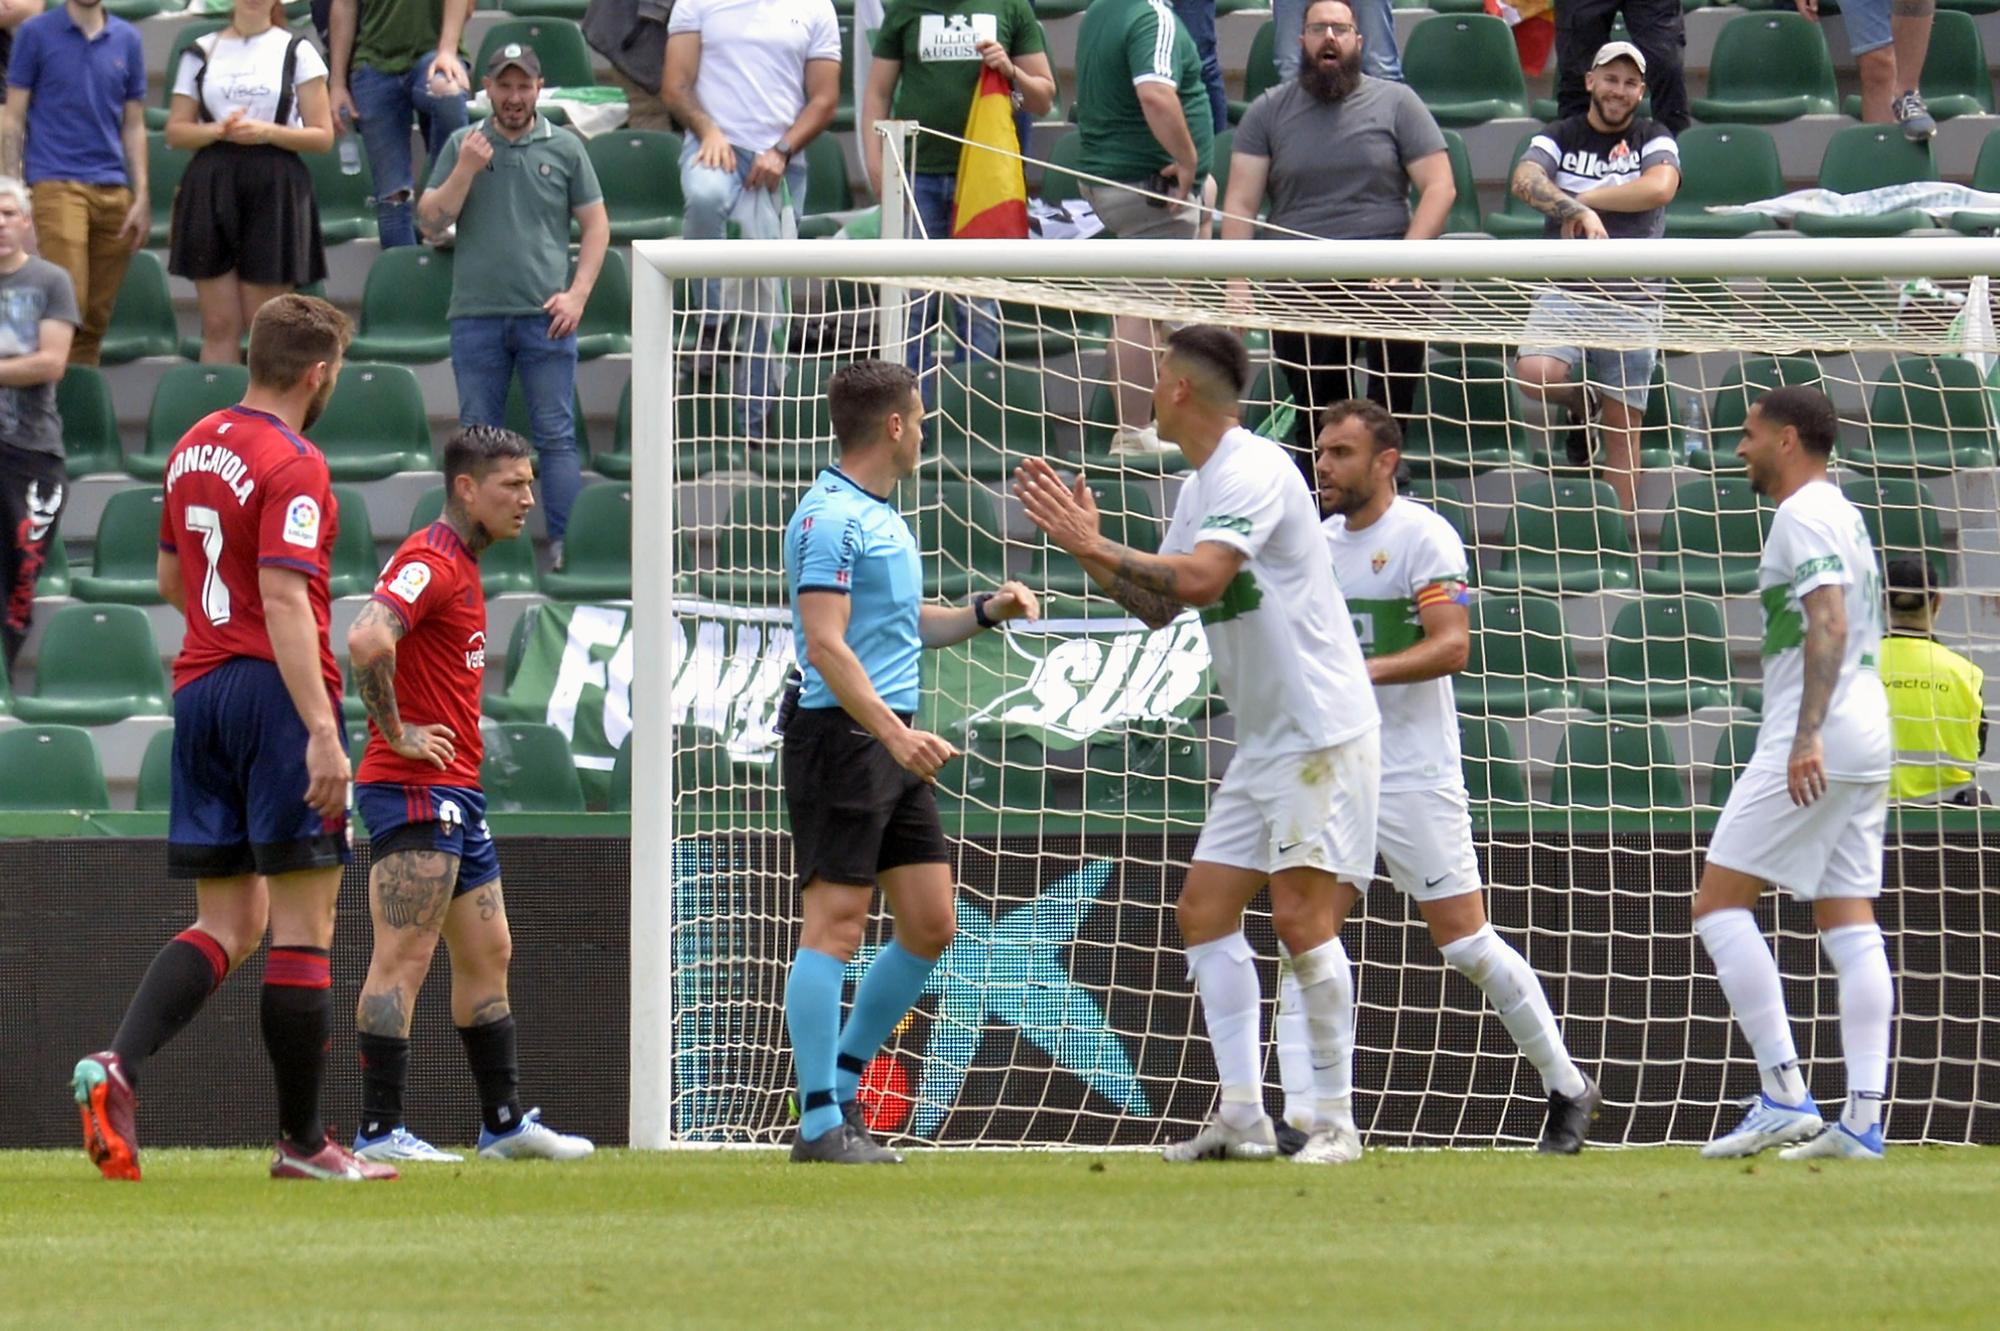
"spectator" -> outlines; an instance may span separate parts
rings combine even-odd
[[[1558,66],[1558,118],[1567,119],[1584,115],[1592,103],[1585,83],[1594,55],[1609,38],[1615,16],[1622,10],[1632,41],[1645,61],[1646,80],[1652,93],[1652,119],[1677,135],[1689,127],[1690,117],[1683,65],[1685,38],[1682,0],[1560,0],[1554,7],[1555,41]],[[1817,0],[1799,0],[1802,11],[1809,2],[1816,8]]]
[[[837,106],[842,55],[838,25],[831,0],[678,0],[669,21],[662,96],[669,110],[687,128],[680,167],[685,204],[683,234],[686,239],[722,239],[730,220],[738,221],[744,239],[774,239],[787,233],[803,210],[807,179],[806,146],[829,126]],[[782,385],[782,367],[774,351],[779,299],[773,284],[756,284],[749,302],[756,307],[740,326],[747,344],[733,348],[747,360],[746,382],[737,385],[744,402],[743,428],[749,439],[762,440],[772,397]],[[698,295],[703,305],[695,373],[711,373],[727,336],[721,311],[721,283],[711,279]]]
[[[336,124],[344,133],[359,129],[372,174],[380,242],[384,249],[418,243],[414,219],[415,180],[411,149],[412,116],[433,161],[446,140],[466,123],[469,75],[459,55],[460,40],[474,0],[333,0],[329,18],[330,96]]]
[[[879,198],[883,190],[883,147],[874,125],[891,113],[947,137],[921,136],[914,147],[912,199],[925,236],[936,239],[953,235],[958,165],[970,109],[985,68],[992,68],[1013,85],[1015,103],[1039,116],[1053,107],[1056,87],[1041,26],[1027,0],[890,0],[875,43],[860,124],[860,148],[871,186]],[[994,302],[978,302],[982,317],[974,318],[969,302],[962,305],[961,340],[986,357],[997,356],[1000,331]],[[936,296],[918,302],[910,315],[913,338],[936,318]],[[926,375],[928,365],[913,341],[909,356],[911,367]]]
[[[1132,239],[1193,239],[1205,233],[1215,190],[1211,172],[1213,133],[1199,57],[1191,38],[1169,9],[1150,0],[1094,0],[1085,14],[1077,36],[1075,107],[1080,129],[1079,171],[1114,183],[1083,183],[1084,194],[1111,236]],[[1114,321],[1111,355],[1118,425],[1112,448],[1118,452],[1157,452],[1166,450],[1150,423],[1157,329],[1151,320],[1122,315]]]
[[[1201,71],[1210,104],[1213,132],[1219,134],[1229,128],[1229,107],[1217,48],[1216,29],[1216,0],[1172,0],[1173,11],[1181,26],[1189,33],[1201,62]]]
[[[45,6],[41,0],[0,0],[0,95],[4,95],[6,88],[6,72],[11,56],[15,31],[27,20],[44,12]]]
[[[1907,138],[1920,143],[1934,136],[1938,127],[1917,87],[1927,57],[1935,10],[1935,0],[1847,0],[1842,9],[1850,50],[1855,57],[1862,98],[1862,121],[1878,123],[1898,122]],[[1819,0],[1794,0],[1799,12],[1817,23],[1819,17]]]
[[[32,225],[29,191],[18,179],[0,177],[0,533],[0,593],[5,595],[4,616],[0,616],[0,667],[10,668],[30,626],[37,583],[51,545],[56,541],[67,487],[62,429],[55,402],[55,385],[63,375],[71,341],[80,318],[69,277],[61,267],[27,252]]]
[[[1555,121],[1536,134],[1517,165],[1511,184],[1514,195],[1546,215],[1545,237],[1573,239],[1658,238],[1664,234],[1664,212],[1680,181],[1678,149],[1670,130],[1635,116],[1645,89],[1646,59],[1631,43],[1611,42],[1598,49],[1586,80],[1592,105],[1586,114]],[[1567,409],[1579,429],[1571,433],[1570,462],[1587,465],[1593,428],[1600,437],[1604,474],[1627,514],[1635,514],[1640,425],[1650,390],[1655,351],[1645,344],[1657,321],[1657,284],[1637,280],[1598,283],[1582,294],[1556,286],[1537,297],[1527,323],[1527,344],[1520,349],[1516,372],[1526,394]],[[1587,338],[1609,331],[1621,334],[1626,350],[1585,349]],[[1581,364],[1582,379],[1570,383],[1571,372]]]
[[[231,20],[222,30],[199,38],[184,52],[175,75],[166,138],[169,147],[195,151],[174,201],[169,271],[195,281],[202,323],[202,362],[238,363],[245,331],[259,307],[275,296],[324,280],[326,267],[315,193],[301,153],[330,151],[334,141],[325,63],[309,40],[273,24],[270,0],[236,0]]]
[[[590,0],[581,23],[588,43],[611,63],[614,82],[626,93],[629,128],[671,130],[676,127],[661,98],[667,25],[675,0]]]
[[[561,567],[568,512],[581,485],[574,416],[578,326],[608,249],[610,228],[601,190],[579,136],[559,130],[536,110],[543,81],[538,56],[532,46],[508,42],[489,59],[483,82],[493,112],[483,124],[459,129],[441,149],[418,207],[418,224],[433,241],[458,226],[449,321],[461,425],[503,425],[508,388],[518,372],[536,447],[552,558]],[[574,275],[569,272],[569,235],[573,218],[582,229]]]
[[[1983,671],[1962,655],[1935,640],[1934,621],[1943,599],[1931,584],[1926,559],[1912,556],[1887,560],[1889,630],[1882,642],[1879,669],[1888,696],[1895,757],[1890,794],[1892,800],[1978,806],[1992,801],[1976,784],[1977,765],[1986,748],[1988,729],[1983,710]]]
[[[1350,6],[1363,39],[1363,72],[1373,78],[1399,82],[1404,80],[1398,51],[1391,0],[1358,0]],[[1280,82],[1288,83],[1296,78],[1301,59],[1300,39],[1306,12],[1314,0],[1273,0],[1274,43],[1273,50]]]
[[[14,35],[3,124],[0,128],[0,174],[26,181],[32,196],[35,228],[40,254],[69,273],[74,300],[85,313],[67,352],[74,363],[94,365],[131,254],[144,245],[151,227],[144,108],[146,81],[141,38],[130,22],[104,13],[101,4],[71,0],[62,8],[31,18]]]
[[[1307,8],[1301,39],[1304,58],[1295,79],[1264,92],[1249,108],[1235,135],[1221,225],[1224,239],[1248,239],[1260,228],[1254,220],[1268,194],[1270,235],[1303,234],[1331,239],[1432,239],[1442,233],[1456,193],[1443,133],[1418,96],[1406,86],[1364,74],[1365,41],[1355,26],[1353,8],[1342,0],[1317,0]],[[1422,342],[1278,331],[1272,345],[1298,405],[1294,442],[1302,468],[1310,478],[1317,424],[1327,405],[1359,396],[1351,378],[1365,355],[1373,375],[1369,396],[1399,416],[1408,416],[1426,355]],[[1412,187],[1419,193],[1414,211],[1409,201]]]

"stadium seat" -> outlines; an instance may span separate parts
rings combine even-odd
[[[1082,184],[1073,173],[1079,162],[1081,151],[1081,131],[1073,128],[1054,140],[1048,149],[1039,190],[1040,198],[1052,207],[1059,207],[1069,200],[1083,198]]]
[[[1859,509],[1880,562],[1901,555],[1921,555],[1929,565],[1935,585],[1948,584],[1949,562],[1941,515],[1924,482],[1905,476],[1862,476],[1846,480],[1841,486],[1843,494]]]
[[[1973,189],[1990,193],[2000,193],[2000,133],[1989,132],[1983,139],[1969,184]],[[1966,235],[1990,235],[2000,232],[2000,211],[1985,211],[1967,210],[1952,214],[1949,226]],[[2000,0],[1994,0],[1996,11],[2000,11]]]
[[[371,521],[364,495],[359,489],[345,485],[334,485],[332,489],[338,516],[338,529],[332,559],[330,586],[331,594],[334,598],[369,594],[380,572],[381,562],[377,555]]]
[[[714,536],[714,565],[694,578],[695,591],[701,598],[746,605],[777,605],[787,600],[783,570],[783,536],[786,525],[806,486],[767,483],[748,486],[734,493],[725,525]],[[699,567],[685,549],[679,566],[688,570]]]
[[[1495,119],[1528,116],[1527,91],[1519,56],[1510,30],[1504,21],[1485,14],[1439,15],[1418,22],[1400,51],[1406,82],[1415,89],[1440,126],[1459,127],[1482,124]]]
[[[1731,724],[1720,737],[1714,754],[1709,786],[1708,805],[1719,808],[1726,803],[1734,783],[1755,751],[1760,725],[1753,721],[1740,721]]]
[[[1547,597],[1475,597],[1469,611],[1470,640],[1467,664],[1454,683],[1458,710],[1471,715],[1518,717],[1569,705],[1574,699],[1573,683],[1579,672],[1558,602]]]
[[[1818,187],[1844,195],[1885,186],[1939,179],[1934,153],[1929,142],[1914,143],[1905,137],[1897,126],[1865,124],[1842,128],[1829,140],[1822,159]],[[1793,228],[1805,235],[1841,237],[1897,235],[1933,226],[1930,216],[1920,209],[1906,208],[1883,214],[1853,217],[1802,211],[1793,218]]]
[[[614,758],[611,774],[608,811],[615,813],[629,813],[631,809],[631,767],[633,744],[629,741],[619,746]],[[677,781],[674,789],[680,790]]]
[[[126,456],[126,468],[134,477],[155,482],[163,479],[169,455],[182,436],[201,418],[240,402],[248,386],[247,368],[237,365],[178,364],[168,369],[157,384],[149,411],[144,451]]]
[[[1523,590],[1555,595],[1572,595],[1636,587],[1637,567],[1626,519],[1608,483],[1562,478],[1552,483],[1538,482],[1519,491],[1507,521],[1498,568],[1482,575],[1482,586],[1495,591]]]
[[[938,456],[943,473],[964,479],[1001,480],[1011,476],[1014,463],[1025,454],[1044,456],[1052,451],[1045,432],[1048,423],[1041,374],[1034,369],[983,362],[963,362],[942,367],[937,385],[935,409],[925,418],[925,453]]]
[[[989,489],[956,479],[925,478],[904,483],[899,501],[915,535],[922,560],[925,598],[963,603],[974,591],[992,591],[1004,580],[1005,558],[1000,521]]]
[[[1461,765],[1469,802],[1476,805],[1495,804],[1527,805],[1528,788],[1524,769],[1515,755],[1509,729],[1492,718],[1460,715],[1458,721],[1461,750]]]
[[[505,0],[504,4],[494,6],[516,17],[523,18],[557,18],[580,23],[587,8],[589,0]]]
[[[1743,464],[1735,453],[1750,405],[1764,392],[1780,386],[1821,387],[1821,371],[1816,360],[1808,356],[1769,357],[1751,355],[1725,371],[1708,408],[1709,448],[1692,455],[1689,462],[1714,470],[1742,470]]]
[[[680,234],[685,204],[682,193],[679,161],[682,148],[682,137],[669,131],[628,129],[602,134],[588,140],[585,148],[599,179],[610,220],[612,245],[626,245],[635,240],[663,238]]]
[[[149,232],[147,244],[154,248],[166,248],[170,243],[173,204],[180,182],[193,156],[190,152],[167,147],[163,131],[148,132]],[[183,31],[198,25],[190,24]]]
[[[1784,194],[1786,189],[1775,140],[1767,130],[1751,125],[1694,125],[1678,136],[1682,167],[1681,185],[1665,212],[1666,236],[1674,238],[1731,238],[1775,226],[1771,219],[1758,215],[1718,215],[1705,212],[1708,205],[1742,204]]]
[[[1649,717],[1681,716],[1704,707],[1728,705],[1730,669],[1726,633],[1720,607],[1712,600],[1695,597],[1656,596],[1624,604],[1610,629],[1605,668],[1606,684],[1581,689],[1582,706],[1602,714]]]
[[[104,373],[95,367],[71,364],[56,387],[56,407],[61,420],[67,473],[72,480],[87,475],[124,472],[124,459],[114,405]]]
[[[1056,773],[1049,762],[1047,745],[1041,738],[981,730],[971,734],[960,757],[948,763],[936,775],[935,796],[946,818],[963,813],[975,814],[1008,811],[1023,814],[1078,807],[1078,797],[1062,799],[1056,788]]]
[[[486,746],[479,774],[489,813],[584,813],[585,801],[568,740],[553,726],[528,722],[512,722],[500,725],[481,727]]]
[[[588,466],[609,479],[630,481],[632,473],[632,383],[628,377],[621,390],[615,420],[613,439],[609,449],[591,449],[587,462]],[[675,395],[677,407],[686,395],[684,391],[677,391]],[[684,478],[690,479],[715,468],[711,466]],[[676,430],[676,453],[680,450],[680,435]],[[689,451],[695,451],[700,445],[691,445]]]
[[[564,548],[564,567],[543,573],[540,590],[552,598],[570,601],[630,598],[632,581],[631,523],[632,519],[632,488],[629,483],[609,481],[585,485],[572,507]]]
[[[1665,515],[1657,542],[1658,556],[1655,566],[1641,570],[1640,588],[1649,593],[1689,593],[1707,596],[1755,593],[1762,550],[1775,510],[1761,500],[1745,476],[1721,475],[1681,483],[1675,490],[1673,507]]]
[[[344,366],[323,414],[306,435],[322,451],[333,479],[341,481],[375,481],[401,472],[435,470],[428,419],[420,385],[414,373],[405,365],[351,361]]]
[[[1403,452],[1412,475],[1431,479],[1457,477],[1525,462],[1530,455],[1520,392],[1504,361],[1482,358],[1449,358],[1431,362],[1417,386]]]
[[[836,135],[820,135],[812,140],[805,149],[808,177],[803,212],[807,218],[830,213],[851,211],[855,206],[844,148]]]
[[[1158,550],[1161,534],[1150,487],[1125,478],[1115,470],[1090,473],[1090,486],[1099,508],[1101,528],[1108,538],[1132,549],[1150,553]],[[1096,586],[1074,558],[1037,535],[1023,579],[1038,595],[1042,592],[1083,596]]]
[[[1195,824],[1203,820],[1209,795],[1206,742],[1180,729],[1163,733],[1133,727],[1100,733],[1084,748],[1083,805],[1087,811],[1115,814],[1171,815]]]
[[[167,715],[171,709],[168,682],[146,612],[138,606],[75,604],[60,607],[47,622],[36,667],[34,691],[16,695],[14,713],[29,722],[105,725],[134,716]]]
[[[412,363],[446,360],[450,354],[448,312],[452,283],[452,251],[409,245],[383,251],[370,266],[364,286],[359,329],[347,353],[350,359]]]
[[[1994,115],[1995,111],[1991,76],[1978,25],[1968,13],[1951,11],[1940,5],[1935,11],[1928,49],[1918,85],[1931,114],[1939,123],[1958,116]],[[1862,98],[1857,92],[1843,99],[1843,113],[1858,120],[1862,114]]]
[[[1747,13],[1730,21],[1717,36],[1708,73],[1708,95],[1690,99],[1693,116],[1704,122],[1775,124],[1805,116],[1839,114],[1836,79],[1825,39],[1817,24],[1794,12]]]
[[[15,727],[0,732],[0,810],[11,812],[36,811],[103,810],[111,805],[95,744],[89,732],[74,725],[52,724]]]
[[[1856,447],[1839,449],[1842,460],[1854,469],[1882,474],[1936,474],[1959,469],[1994,467],[1995,412],[1978,364],[1955,357],[1908,357],[1892,362],[1870,394],[1867,441]]]
[[[1457,485],[1450,481],[1405,477],[1398,484],[1399,493],[1422,503],[1444,518],[1451,525],[1473,562],[1470,571],[1473,584],[1477,583],[1476,548],[1478,542],[1471,510]]]
[[[590,50],[577,23],[566,19],[518,19],[496,23],[487,31],[471,69],[483,73],[496,50],[511,42],[525,43],[536,51],[542,68],[543,82],[548,88],[593,87],[596,83]]]
[[[1000,301],[999,306],[1002,327],[1000,353],[1002,360],[1030,361],[1038,365],[1046,361],[1077,353],[1084,344],[1101,345],[1110,332],[1110,317],[1098,313],[1020,302]]]
[[[698,381],[675,389],[673,449],[677,479],[691,480],[718,470],[739,469],[746,465],[742,450],[727,441],[735,427],[725,419],[730,399],[726,384],[714,385],[707,381]],[[610,451],[592,451],[593,466],[611,479],[631,479],[633,438],[631,382],[628,378],[621,393]]]
[[[1484,230],[1477,185],[1469,153],[1463,138],[1456,130],[1447,129],[1442,131],[1451,168],[1456,194],[1445,224],[1446,233],[1474,233]],[[1411,194],[1412,207],[1417,202],[1417,193],[1413,187]]]
[[[1232,125],[1240,124],[1249,107],[1264,92],[1278,84],[1278,77],[1274,58],[1275,42],[1275,23],[1267,19],[1254,32],[1244,66],[1244,95],[1242,100],[1229,102],[1229,117]]]
[[[1660,725],[1614,720],[1573,721],[1566,729],[1556,757],[1551,784],[1551,803],[1557,807],[1606,808],[1650,810],[1687,808],[1689,802],[1686,784],[1665,731]]]
[[[91,571],[72,575],[72,594],[86,602],[138,605],[161,604],[156,571],[165,493],[158,487],[145,486],[122,490],[110,496],[99,519]]]
[[[350,176],[342,168],[339,151],[302,154],[310,172],[319,210],[323,244],[332,245],[378,236],[378,218],[373,200],[374,186],[366,153],[356,146],[360,159],[360,171]]]
[[[172,781],[172,751],[173,729],[169,727],[154,732],[144,752],[137,780],[135,807],[138,811],[165,812],[170,808]]]
[[[513,593],[528,593],[536,590],[536,567],[532,542],[525,533],[520,537],[491,545],[480,556],[482,591],[488,597]],[[444,490],[442,486],[424,491],[412,511],[409,530],[413,534],[437,521],[443,512]],[[374,574],[370,574],[369,587],[373,586]]]
[[[609,354],[625,354],[631,351],[631,309],[632,301],[629,269],[622,250],[614,248],[606,251],[602,269],[587,301],[577,332],[578,355],[580,360],[590,360]]]
[[[199,38],[227,26],[226,18],[201,17],[182,23],[176,32],[161,72],[162,87],[158,106],[145,108],[145,124],[149,131],[158,132],[164,128],[171,108],[172,92],[182,53]],[[159,201],[157,197],[158,181],[156,177],[149,182],[156,193],[154,204],[157,211]],[[167,200],[171,203],[171,191],[167,191]],[[185,158],[192,154],[181,154]],[[157,245],[163,241],[152,241]]]
[[[1543,237],[1548,219],[1512,192],[1511,183],[1516,168],[1539,129],[1522,134],[1510,158],[1505,176],[1500,184],[1504,200],[1501,210],[1485,213],[1481,229],[1500,239],[1530,239]]]
[[[101,345],[100,358],[103,365],[117,365],[148,356],[173,356],[179,353],[179,333],[166,273],[158,256],[143,250],[132,255],[114,305],[111,319]]]
[[[45,553],[45,563],[36,585],[36,598],[66,596],[70,594],[71,573],[64,541],[58,540],[49,545]],[[6,715],[5,699],[8,695],[4,688],[0,688],[0,715]],[[0,669],[0,677],[4,677],[5,671]]]

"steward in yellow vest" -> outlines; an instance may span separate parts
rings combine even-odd
[[[1931,629],[1942,597],[1930,588],[1927,562],[1920,558],[1899,558],[1888,561],[1889,632],[1882,644],[1879,667],[1889,702],[1895,759],[1890,794],[1895,801],[1974,805],[1992,802],[1976,785],[1976,768],[1988,736],[1982,701],[1983,671],[1964,656],[1936,642]]]

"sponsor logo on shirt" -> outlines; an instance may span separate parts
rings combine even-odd
[[[287,543],[306,548],[316,548],[319,543],[320,523],[321,515],[317,502],[309,496],[302,495],[293,499],[288,506],[281,538]]]
[[[465,651],[465,662],[468,670],[484,671],[486,663],[486,635],[484,631],[475,631],[468,640]]]
[[[977,47],[980,40],[998,41],[997,16],[990,14],[961,14],[939,15],[933,14],[920,17],[918,39],[918,59],[925,62],[980,59]]]
[[[428,566],[420,562],[412,562],[405,565],[388,584],[388,590],[411,604],[415,603],[431,580],[432,572]]]
[[[1247,536],[1251,532],[1253,524],[1250,519],[1232,515],[1217,514],[1208,516],[1201,525],[1200,530],[1224,530]]]

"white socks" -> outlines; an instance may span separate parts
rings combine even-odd
[[[1694,920],[1694,927],[1710,956],[1738,1024],[1749,1041],[1760,1070],[1764,1094],[1788,1107],[1803,1104],[1808,1094],[1800,1071],[1776,962],[1749,909],[1733,908],[1715,911]]]
[[[1221,1087],[1220,1117],[1233,1128],[1250,1128],[1263,1116],[1260,1068],[1260,988],[1251,947],[1240,930],[1222,938],[1188,947],[1185,954],[1201,1003]]]
[[[1584,1094],[1586,1081],[1568,1054],[1540,982],[1525,959],[1496,934],[1489,923],[1472,934],[1440,947],[1445,961],[1473,981],[1487,997],[1523,1055],[1537,1068],[1547,1089],[1571,1098]]]
[[[1315,1128],[1354,1127],[1352,1107],[1355,1000],[1352,965],[1338,935],[1322,945],[1292,957],[1291,974],[1296,983],[1305,1027],[1312,1078]]]
[[[1315,1128],[1314,1091],[1314,1073],[1303,1000],[1289,954],[1280,946],[1285,963],[1280,972],[1278,1005],[1273,1034],[1277,1050],[1280,1080],[1284,1095],[1284,1120],[1295,1128],[1310,1133]]]
[[[1843,1124],[1858,1135],[1879,1122],[1887,1082],[1894,993],[1881,930],[1874,924],[1842,926],[1821,932],[1821,945],[1838,973],[1842,1043],[1847,1073],[1848,1098],[1840,1119]]]

